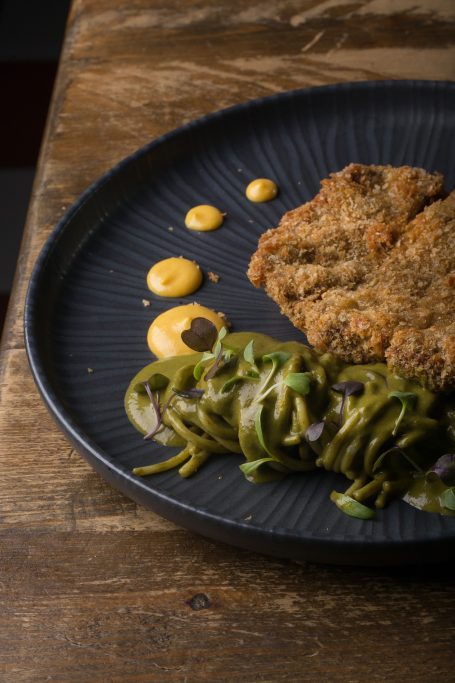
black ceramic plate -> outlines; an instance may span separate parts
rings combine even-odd
[[[151,297],[144,282],[149,265],[164,257],[183,254],[222,276],[218,284],[206,280],[199,292],[188,298],[227,314],[235,330],[262,331],[283,340],[302,338],[262,291],[254,290],[244,273],[262,231],[277,224],[283,212],[310,199],[318,191],[320,179],[352,162],[417,166],[444,172],[449,189],[455,184],[455,84],[432,82],[368,82],[294,91],[247,103],[200,119],[149,144],[101,178],[80,198],[57,227],[37,263],[28,292],[25,319],[26,343],[32,371],[46,404],[78,451],[112,484],[139,503],[200,534],[254,550],[293,559],[351,564],[388,564],[442,559],[454,552],[455,520],[417,511],[399,500],[369,522],[344,516],[329,500],[329,491],[345,487],[344,478],[326,473],[290,476],[282,482],[258,486],[248,483],[238,469],[241,459],[234,455],[214,457],[190,480],[182,480],[175,470],[144,480],[130,474],[132,467],[166,458],[169,450],[144,441],[128,422],[123,409],[123,394],[134,373],[151,360],[145,341],[148,325],[157,314],[179,302]],[[210,234],[186,231],[182,220],[189,207],[202,203],[214,204],[228,214],[223,228]],[[278,181],[280,196],[271,203],[255,205],[245,199],[244,188],[251,179],[266,176]],[[143,307],[142,298],[152,299],[150,308]]]

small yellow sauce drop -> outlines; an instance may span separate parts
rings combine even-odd
[[[222,225],[224,218],[223,214],[215,207],[208,205],[199,205],[190,209],[186,215],[185,220],[185,224],[188,229],[198,231],[211,231],[217,229]]]
[[[158,262],[150,269],[147,275],[147,287],[154,293],[160,296],[167,297],[177,297],[186,296],[195,292],[201,284],[202,280],[202,273],[198,265],[194,262],[182,257],[172,257]]]
[[[147,335],[147,341],[150,351],[159,358],[166,358],[195,352],[185,344],[181,338],[181,334],[184,330],[189,329],[193,319],[197,317],[203,317],[210,320],[219,331],[225,324],[222,318],[212,310],[195,303],[175,307],[159,315],[150,326]]]
[[[263,178],[258,178],[249,183],[246,189],[246,197],[251,201],[257,203],[266,202],[275,198],[278,193],[278,188],[275,182],[269,179]]]

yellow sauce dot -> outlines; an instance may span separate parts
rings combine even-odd
[[[159,358],[166,358],[195,352],[185,344],[181,338],[181,334],[184,330],[189,329],[193,319],[197,317],[203,317],[210,320],[219,331],[225,324],[222,318],[212,310],[195,303],[175,307],[159,315],[150,326],[147,335],[147,341],[150,351]]]
[[[190,209],[186,215],[185,220],[185,224],[188,229],[198,231],[209,231],[217,229],[222,225],[224,218],[223,214],[215,207],[208,205],[199,205]]]
[[[249,200],[256,203],[266,202],[275,198],[278,192],[278,188],[275,182],[269,179],[263,178],[258,178],[249,183],[246,189],[246,195]]]
[[[202,273],[198,265],[192,261],[181,257],[178,258],[172,257],[158,262],[150,269],[147,275],[147,287],[154,293],[160,296],[167,297],[179,297],[191,294],[197,290],[201,284],[202,280]]]

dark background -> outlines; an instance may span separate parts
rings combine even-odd
[[[64,33],[70,0],[0,0],[0,128],[2,132],[0,150],[0,332],[3,324],[32,187],[34,176]]]

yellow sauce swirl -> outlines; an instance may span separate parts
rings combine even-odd
[[[164,312],[157,317],[150,326],[147,335],[147,341],[150,351],[159,358],[164,358],[189,354],[194,352],[181,340],[181,333],[190,328],[193,319],[199,317],[203,317],[210,320],[219,331],[225,325],[225,321],[216,313],[210,309],[195,303],[172,308]]]
[[[263,178],[259,178],[250,182],[246,189],[246,197],[251,201],[257,203],[266,202],[275,198],[278,193],[278,188],[275,182],[269,179]]]
[[[194,262],[182,257],[172,257],[160,261],[153,265],[147,275],[147,283],[149,290],[160,296],[167,297],[177,297],[186,296],[193,293],[200,287],[202,280],[202,273],[198,265]]]
[[[188,229],[198,231],[211,231],[220,227],[223,223],[224,217],[220,210],[213,206],[207,205],[199,205],[190,209],[186,215],[185,220],[185,224]]]

